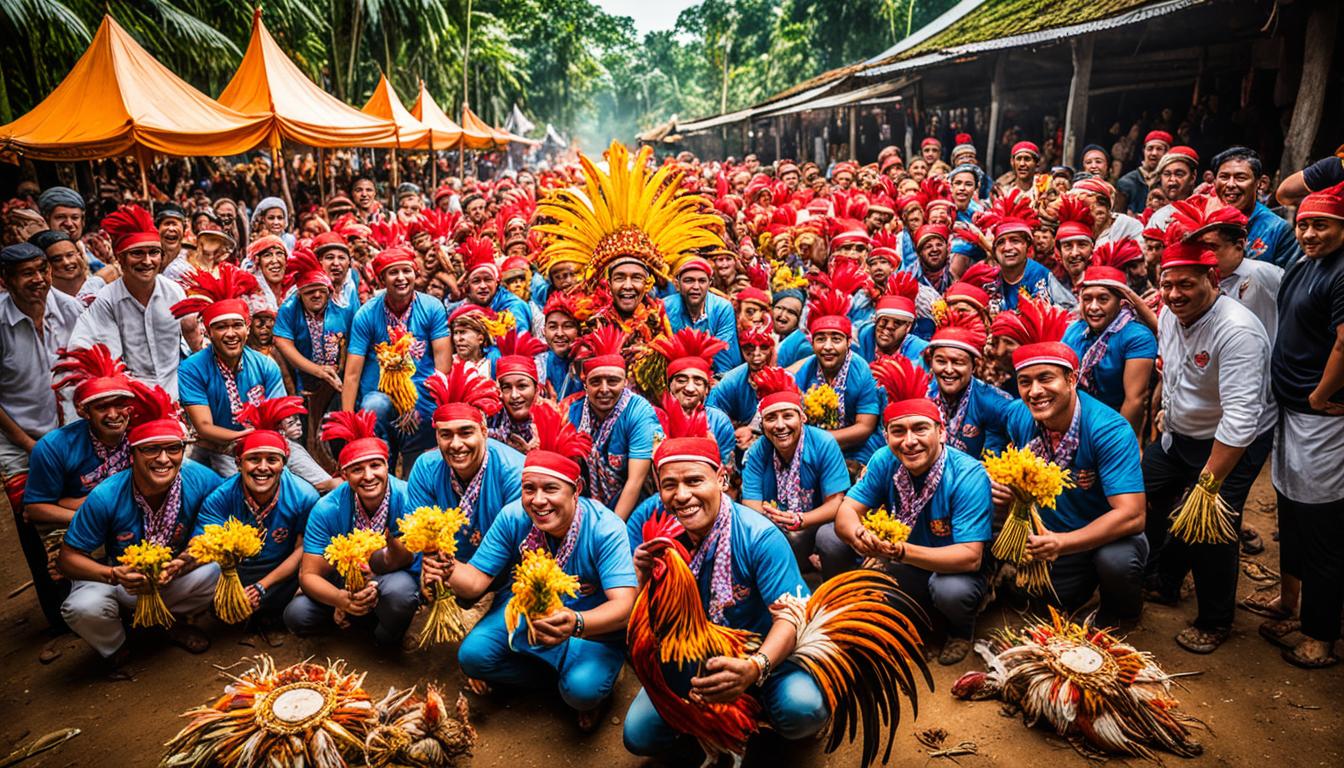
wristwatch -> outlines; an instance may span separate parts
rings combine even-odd
[[[573,611],[575,626],[572,634],[575,637],[582,637],[585,630],[585,621],[582,613],[577,611]]]
[[[754,663],[758,668],[759,673],[756,685],[762,685],[769,676],[772,670],[772,664],[768,656],[759,651],[750,655],[748,659]]]

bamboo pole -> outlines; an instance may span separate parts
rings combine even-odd
[[[272,158],[273,166],[279,170],[282,186],[282,190],[287,208],[288,212],[293,216],[294,208],[285,166],[283,153],[281,148],[278,144],[272,147]]]

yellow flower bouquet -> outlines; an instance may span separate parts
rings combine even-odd
[[[511,648],[513,635],[521,618],[527,622],[529,643],[536,643],[531,620],[547,616],[563,608],[562,596],[576,597],[580,584],[576,577],[565,572],[551,555],[542,550],[528,550],[514,571],[511,598],[505,609],[505,622]]]
[[[259,553],[263,547],[261,530],[231,517],[224,525],[213,524],[204,526],[203,532],[191,540],[187,551],[190,556],[201,563],[217,563],[222,571],[214,595],[214,605],[217,616],[226,623],[235,624],[244,621],[253,611],[236,569],[242,561]]]
[[[840,401],[838,394],[829,384],[817,384],[808,388],[803,397],[803,405],[809,421],[813,425],[823,429],[838,429],[841,425]]]
[[[380,374],[377,389],[391,399],[398,414],[405,414],[414,410],[419,394],[412,377],[416,369],[416,361],[411,352],[416,339],[410,332],[392,329],[389,342],[376,343],[374,350],[378,361]]]
[[[454,557],[457,546],[456,534],[468,523],[467,517],[459,508],[441,509],[435,505],[418,508],[398,522],[403,544],[413,553],[436,554],[444,559]],[[459,608],[448,585],[441,582],[434,586],[433,601],[424,627],[419,638],[419,646],[460,641],[466,634]]]
[[[1009,446],[999,454],[988,454],[983,461],[990,479],[1011,488],[1014,496],[1007,518],[991,549],[996,558],[1018,565],[1017,584],[1025,587],[1030,594],[1041,595],[1048,589],[1053,592],[1047,563],[1031,559],[1027,553],[1027,538],[1044,530],[1038,511],[1040,506],[1054,508],[1059,493],[1074,486],[1069,471],[1040,457],[1030,450]]]
[[[348,534],[334,536],[324,551],[324,558],[333,566],[344,581],[346,590],[354,594],[363,589],[367,584],[364,568],[373,554],[386,545],[386,539],[383,533],[366,529],[354,530]]]
[[[880,540],[889,544],[899,544],[907,541],[912,527],[891,515],[884,506],[867,513],[862,519],[862,526]]]
[[[147,540],[143,540],[137,544],[129,546],[118,559],[119,563],[145,576],[149,584],[149,590],[138,596],[134,610],[132,626],[136,628],[158,626],[166,628],[172,626],[174,619],[163,600],[158,590],[158,580],[164,566],[173,559],[172,552],[168,547],[155,544]]]

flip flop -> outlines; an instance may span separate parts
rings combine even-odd
[[[1247,611],[1267,618],[1274,621],[1280,621],[1292,618],[1293,612],[1281,607],[1277,608],[1271,607],[1271,603],[1279,598],[1277,594],[1270,595],[1265,599],[1265,593],[1258,593],[1249,596],[1238,602],[1237,606]]]
[[[1299,655],[1295,647],[1290,649],[1286,648],[1280,652],[1283,659],[1294,666],[1308,670],[1316,670],[1332,667],[1340,663],[1340,658],[1333,654],[1318,658],[1310,658]]]
[[[1258,629],[1260,636],[1268,642],[1282,649],[1290,649],[1296,647],[1296,641],[1289,641],[1289,636],[1300,633],[1301,622],[1294,619],[1285,619],[1281,620],[1262,622]]]
[[[1185,650],[1194,653],[1204,655],[1212,653],[1230,636],[1230,630],[1222,630],[1207,632],[1191,626],[1178,633],[1175,637],[1175,642]]]

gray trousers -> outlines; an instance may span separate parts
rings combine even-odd
[[[73,580],[70,593],[61,607],[62,616],[71,629],[104,657],[111,657],[126,641],[126,629],[122,614],[132,612],[138,597],[122,587],[93,581]],[[220,574],[219,565],[211,563],[197,568],[170,581],[160,592],[165,605],[177,617],[187,616],[210,606]]]
[[[385,645],[399,643],[412,621],[419,606],[419,585],[417,577],[407,570],[373,575],[372,580],[377,582],[378,599],[373,610],[365,616],[349,616],[354,625],[372,625],[375,641]],[[323,633],[335,628],[333,607],[319,602],[304,594],[298,594],[290,601],[283,614],[285,624],[294,635],[304,636]]]
[[[936,573],[903,563],[886,562],[884,570],[896,579],[902,590],[914,600],[936,624],[941,620],[945,625],[950,638],[972,639],[979,605],[987,587],[987,580],[983,567],[980,571],[967,573]]]

